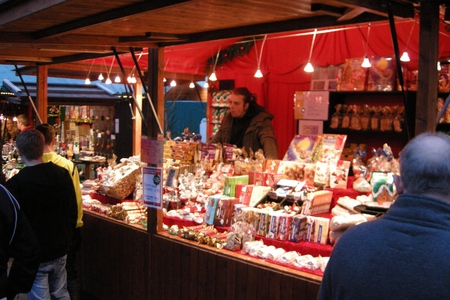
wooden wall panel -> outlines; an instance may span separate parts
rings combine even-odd
[[[92,213],[85,213],[80,268],[81,288],[91,296],[90,300],[112,300],[181,299],[186,300],[219,299],[288,299],[316,299],[321,277],[310,275],[241,255],[235,252],[222,250],[173,237],[167,234],[150,235],[144,230]]]

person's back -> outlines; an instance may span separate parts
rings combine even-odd
[[[355,226],[348,230],[335,245],[323,277],[318,299],[447,299],[450,294],[450,261],[447,256],[450,243],[450,186],[450,138],[442,134],[423,134],[409,143],[400,155],[401,181],[396,177],[396,183],[400,194],[385,216],[380,219]]]
[[[43,159],[44,162],[51,162],[66,169],[71,176],[76,195],[78,215],[76,227],[74,230],[73,239],[70,245],[67,257],[66,269],[67,273],[67,288],[72,300],[76,300],[80,298],[77,262],[79,258],[79,251],[81,244],[81,229],[83,225],[83,220],[82,195],[78,170],[76,165],[71,161],[54,152],[56,141],[56,134],[55,129],[51,124],[44,123],[36,126],[36,130],[40,131],[43,135],[45,140]]]
[[[0,184],[0,299],[8,298],[9,299],[14,299],[15,295],[21,293],[26,293],[31,289],[39,264],[38,260],[39,250],[38,242],[34,233],[26,218],[23,214],[18,203],[10,193]],[[8,275],[8,261],[11,256],[13,259]]]
[[[46,268],[49,263],[55,267],[61,261],[63,269],[57,272],[63,272],[60,283],[53,287],[50,280],[50,293],[59,293],[58,288],[64,285],[65,295],[61,299],[69,299],[66,289],[66,280],[64,268],[69,245],[72,238],[72,233],[76,223],[77,213],[75,193],[70,175],[67,170],[50,162],[44,163],[42,159],[44,139],[41,133],[33,129],[21,133],[17,139],[17,146],[23,161],[27,165],[20,172],[7,181],[7,187],[16,197],[35,232],[41,249],[40,264],[37,280],[45,277],[48,271]],[[39,295],[43,295],[47,292],[39,290],[40,283],[35,281],[32,291],[29,295],[29,299],[33,299]]]

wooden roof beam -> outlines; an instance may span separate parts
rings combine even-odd
[[[159,9],[190,1],[188,0],[167,0],[165,1],[146,1],[115,9],[76,20],[35,32],[32,34],[35,39],[38,39],[66,34],[73,31],[81,28],[86,29],[92,26],[115,20],[116,21],[125,18],[129,18],[135,15],[144,13],[148,11]]]
[[[414,10],[414,6],[412,2],[399,1],[393,0],[383,0],[379,1],[367,0],[339,0],[338,2],[350,8],[356,9],[359,8],[359,9],[364,8],[366,12],[368,12],[382,16],[388,17],[387,8],[388,1],[390,1],[392,9],[393,15],[397,17],[406,18],[413,18],[415,13]]]

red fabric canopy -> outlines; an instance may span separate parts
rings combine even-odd
[[[297,126],[293,111],[294,105],[293,101],[295,91],[310,89],[312,74],[302,71],[308,61],[314,31],[304,31],[274,34],[268,35],[266,39],[259,39],[246,55],[237,56],[223,64],[216,66],[216,74],[219,80],[234,80],[236,87],[245,86],[258,95],[258,103],[263,105],[275,116],[274,121],[275,133],[279,146],[279,157],[283,157],[293,136],[297,133]],[[389,23],[386,21],[369,24],[357,25],[318,30],[311,55],[311,63],[315,66],[339,65],[344,63],[347,58],[361,58],[365,56],[394,56],[394,50]],[[166,47],[164,57],[164,70],[169,72],[195,74],[204,74],[208,59],[216,56],[217,52],[237,43],[240,39],[225,40]],[[400,54],[407,49],[411,59],[410,63],[404,63],[404,67],[411,70],[417,69],[418,62],[419,30],[420,25],[417,20],[404,20],[396,22],[396,29]],[[450,57],[450,36],[442,22],[440,32],[439,57]],[[129,55],[121,55],[124,66],[133,67],[133,62]],[[253,76],[257,68],[260,56],[260,68],[265,77],[257,79]],[[147,67],[147,58],[144,54],[139,61],[140,68],[145,71]],[[104,62],[109,67],[112,58]]]

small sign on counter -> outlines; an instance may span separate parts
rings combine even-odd
[[[142,179],[143,183],[143,201],[144,205],[150,208],[162,209],[162,168],[152,167],[148,166],[144,166],[142,171],[143,177]]]

